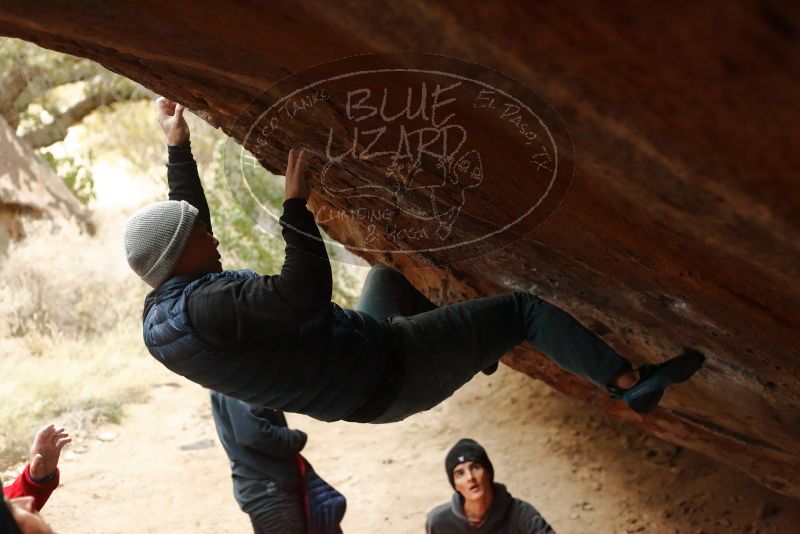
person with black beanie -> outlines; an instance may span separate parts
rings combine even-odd
[[[492,533],[517,534],[556,534],[552,528],[532,505],[519,499],[512,497],[504,485],[494,481],[494,468],[484,448],[474,440],[466,438],[458,441],[447,454],[445,460],[445,467],[448,479],[455,492],[450,502],[438,506],[429,513],[426,520],[426,534]]]

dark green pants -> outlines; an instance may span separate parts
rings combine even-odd
[[[629,363],[598,337],[565,312],[529,293],[516,292],[462,302],[437,308],[411,285],[400,272],[378,264],[369,273],[356,309],[380,320],[387,320],[391,329],[394,352],[404,358],[405,374],[396,399],[386,412],[373,423],[396,422],[416,413],[430,409],[449,397],[478,372],[494,363],[512,348],[527,341],[563,368],[604,388],[622,371],[630,367]]]

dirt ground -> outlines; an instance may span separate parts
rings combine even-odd
[[[395,425],[374,426],[343,423],[328,424],[290,413],[288,423],[309,433],[309,443],[304,453],[321,475],[348,496],[348,509],[343,526],[346,533],[423,533],[426,511],[449,499],[451,491],[442,466],[445,452],[459,438],[469,436],[485,445],[494,464],[498,481],[506,483],[511,493],[532,503],[559,533],[686,532],[800,532],[800,503],[763,489],[735,470],[713,463],[702,456],[658,440],[502,366],[493,377],[479,376],[440,407]],[[62,484],[45,508],[45,516],[60,533],[248,533],[250,525],[233,500],[227,461],[216,437],[206,391],[182,379],[165,374],[163,383],[153,387],[148,402],[126,406],[124,422],[80,435],[62,460]]]

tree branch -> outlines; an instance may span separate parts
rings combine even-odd
[[[151,98],[151,92],[137,88],[131,90],[123,90],[112,88],[100,88],[93,91],[85,98],[58,115],[54,115],[54,121],[38,129],[28,132],[21,137],[22,141],[35,149],[48,146],[63,140],[67,135],[69,127],[79,122],[96,109],[121,101],[131,101]]]
[[[28,78],[25,74],[28,66],[21,62],[18,62],[9,70],[0,82],[0,114],[12,128],[15,128],[19,121],[19,113],[15,108],[15,104],[18,98],[26,89],[28,85]]]
[[[83,60],[76,62],[69,61],[56,69],[50,69],[47,73],[37,67],[30,67],[25,60],[20,58],[6,75],[0,83],[0,114],[12,128],[16,128],[20,121],[20,115],[30,104],[37,97],[42,95],[49,90],[62,85],[90,79],[102,72],[102,67],[87,60]]]
[[[68,68],[61,69],[45,74],[34,74],[27,77],[31,81],[18,96],[14,104],[14,108],[17,114],[17,122],[19,116],[31,103],[34,99],[49,90],[59,86],[77,82],[89,80],[102,72],[102,67],[87,60],[83,60]],[[12,127],[16,127],[15,123]]]

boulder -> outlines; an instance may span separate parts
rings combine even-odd
[[[272,139],[260,139],[250,129],[292,85],[325,71],[325,62],[366,53],[428,52],[463,59],[496,70],[457,67],[466,76],[487,76],[512,91],[530,91],[541,112],[561,117],[556,143],[562,147],[561,190],[538,219],[512,229],[486,247],[430,250],[378,220],[372,227],[351,213],[377,205],[369,195],[316,194],[315,209],[346,214],[319,221],[330,235],[369,261],[394,264],[438,304],[511,290],[533,291],[566,309],[636,363],[660,361],[688,345],[707,353],[707,365],[693,380],[670,391],[654,415],[636,416],[593,386],[558,369],[528,346],[506,356],[505,363],[659,436],[736,467],[779,492],[800,497],[800,239],[800,190],[797,171],[800,166],[800,55],[797,4],[788,1],[667,3],[637,2],[426,2],[278,2],[225,5],[177,0],[167,3],[51,4],[9,0],[0,9],[0,33],[93,60],[187,106],[244,145],[265,168],[281,173],[289,145],[319,146],[329,132],[352,126],[348,112],[338,101],[303,115]],[[491,234],[512,213],[522,213],[541,193],[539,186],[510,139],[509,125],[494,119],[483,124],[473,113],[469,130],[482,140],[481,157],[496,161],[464,203],[451,191],[435,199],[415,193],[404,196],[407,213],[443,213],[459,205],[458,223],[444,230],[446,238],[468,242],[470,236]],[[397,192],[398,182],[382,160],[350,158],[314,190],[362,192],[365,185]],[[388,63],[407,69],[414,63],[395,56]],[[396,144],[402,134],[396,130],[385,138]],[[311,165],[318,177],[325,170],[317,161]]]
[[[18,138],[12,128],[0,116],[0,251],[4,251],[12,239],[18,239],[24,236],[20,217],[47,217],[55,221],[70,221],[88,230],[92,228],[89,212],[75,197],[69,189],[53,170],[36,155],[33,150]]]

